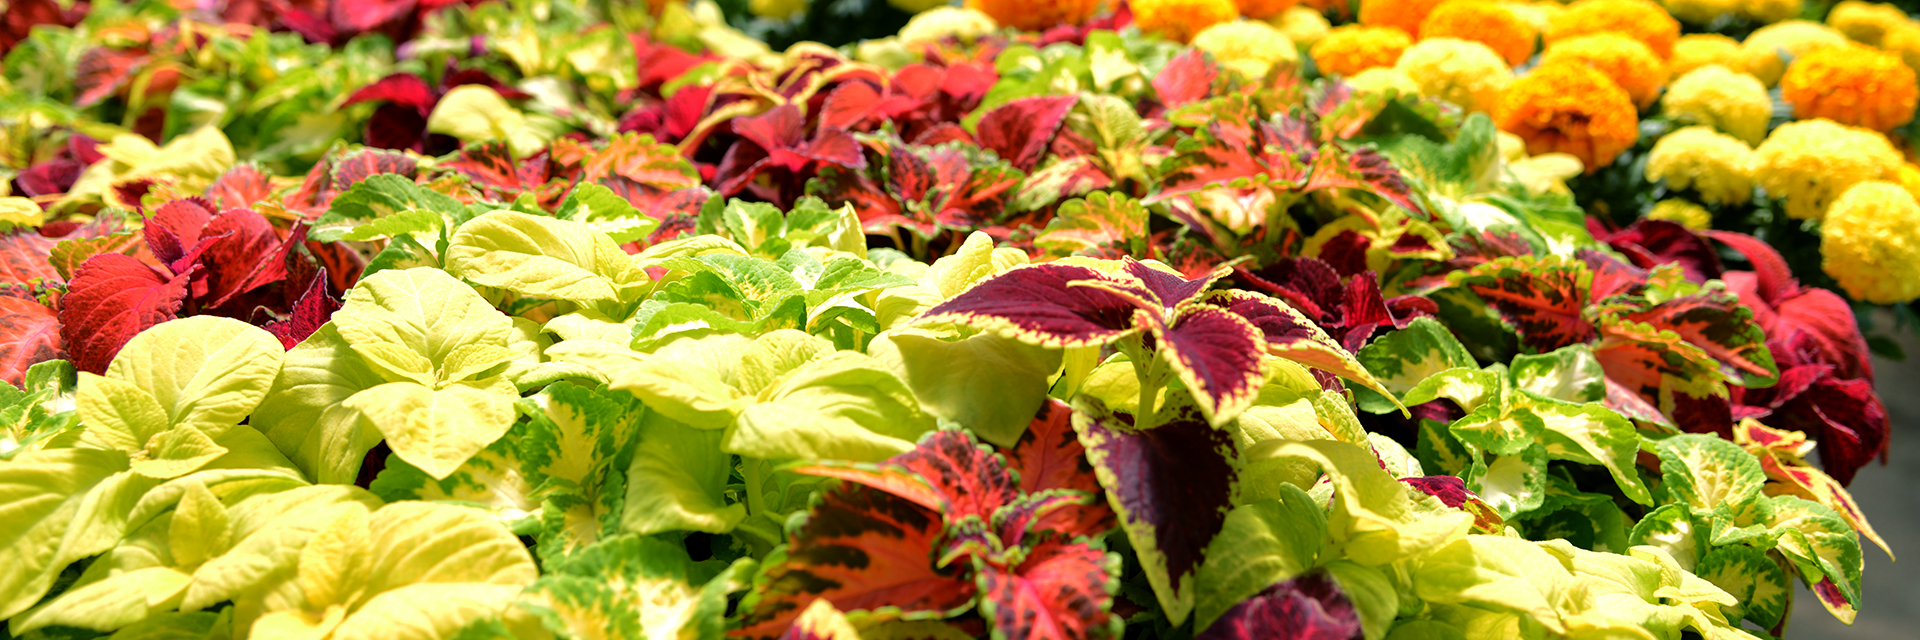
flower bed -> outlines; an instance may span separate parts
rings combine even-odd
[[[1913,164],[1920,24],[1889,4],[1587,0],[1573,2],[1182,0],[1002,2],[462,2],[80,3],[18,0],[5,9],[0,202],[0,618],[13,638],[1337,638],[1782,637],[1799,581],[1840,621],[1854,619],[1866,544],[1887,548],[1844,487],[1890,444],[1870,354],[1898,357],[1888,333],[1920,325],[1920,169]],[[1866,327],[1883,308],[1897,326]]]

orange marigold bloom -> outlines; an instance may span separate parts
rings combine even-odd
[[[1898,56],[1861,45],[1817,49],[1794,60],[1780,81],[1782,98],[1794,107],[1795,116],[1800,119],[1827,118],[1840,123],[1886,132],[1912,120],[1920,92],[1915,73]]]
[[[1190,42],[1193,36],[1212,25],[1235,20],[1239,14],[1239,10],[1233,0],[1136,0],[1130,3],[1134,16],[1134,24],[1144,32],[1157,33],[1166,38],[1183,44]],[[1023,5],[1027,3],[1019,0],[1010,0],[1010,4]]]
[[[1537,34],[1533,27],[1504,5],[1484,0],[1449,0],[1433,10],[1419,26],[1420,39],[1446,37],[1479,42],[1494,50],[1510,66],[1516,66],[1528,60],[1534,51]]]
[[[1238,10],[1241,15],[1248,18],[1260,20],[1265,20],[1278,15],[1297,4],[1299,0],[1235,0]]]
[[[1542,56],[1542,63],[1565,61],[1582,63],[1604,73],[1629,95],[1636,106],[1642,109],[1651,106],[1668,79],[1664,64],[1646,45],[1624,34],[1613,32],[1603,32],[1559,40],[1549,45]]]
[[[1610,164],[1623,151],[1633,145],[1638,135],[1637,113],[1629,96],[1602,73],[1586,65],[1560,62],[1542,64],[1514,82],[1502,93],[1494,114],[1497,127],[1522,138],[1530,155],[1558,152],[1574,155],[1585,164],[1587,174]]]
[[[1346,25],[1331,30],[1310,49],[1310,54],[1323,75],[1351,76],[1370,68],[1393,66],[1401,55],[1413,42],[1406,32],[1396,28],[1358,25]]]
[[[1838,31],[1821,24],[1803,20],[1786,20],[1755,30],[1742,42],[1739,68],[1760,79],[1769,87],[1778,83],[1785,68],[1781,52],[1789,58],[1797,58],[1820,48],[1847,45],[1850,41]]]
[[[1000,25],[1027,31],[1041,31],[1055,26],[1079,24],[1091,18],[1101,0],[967,0],[966,6],[986,14],[994,19]]]
[[[1680,24],[1659,5],[1649,0],[1578,0],[1553,17],[1545,34],[1546,43],[1587,34],[1612,31],[1623,33],[1645,44],[1662,59],[1670,57],[1673,46],[1680,36]]]
[[[1360,0],[1359,21],[1365,25],[1397,28],[1412,35],[1418,35],[1422,23],[1431,11],[1447,0]]]

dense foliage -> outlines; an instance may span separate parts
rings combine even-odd
[[[1860,603],[1863,540],[1887,548],[1844,487],[1890,444],[1869,353],[1899,354],[1868,314],[1888,308],[1903,331],[1920,290],[1920,170],[1911,162],[1920,26],[1892,5],[1620,0],[1574,2],[1197,0],[916,1],[231,0],[213,3],[11,1],[0,25],[0,168],[0,619],[9,638],[534,638],[1137,639],[1772,638],[1784,636],[1798,581],[1847,623]]]

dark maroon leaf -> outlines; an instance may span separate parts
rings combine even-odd
[[[30,197],[49,196],[63,194],[70,189],[85,167],[76,161],[62,158],[52,160],[35,165],[21,172],[15,179],[22,193]]]
[[[286,319],[269,322],[262,327],[277,337],[286,349],[290,350],[320,328],[329,320],[332,313],[340,308],[341,302],[332,298],[328,290],[327,274],[323,267],[312,280],[305,292],[292,307],[290,315]]]
[[[1266,376],[1261,361],[1266,352],[1264,333],[1245,319],[1224,309],[1208,305],[1197,305],[1183,309],[1169,327],[1156,319],[1151,326],[1158,350],[1164,355],[1210,417],[1230,411],[1234,413],[1252,402]]]
[[[1103,345],[1134,330],[1133,314],[1137,307],[1128,297],[1091,286],[1072,286],[1068,283],[1087,281],[1129,284],[1089,268],[1054,264],[1043,264],[1017,268],[983,282],[928,311],[919,322],[952,322],[987,329],[1003,329],[1017,332],[1023,341],[1059,347]]]
[[[1357,232],[1349,229],[1336,235],[1323,245],[1318,258],[1323,261],[1342,277],[1349,277],[1367,270],[1367,251],[1371,246],[1372,240]],[[1420,237],[1416,234],[1407,234],[1403,237]]]
[[[1682,266],[1688,279],[1697,282],[1720,278],[1722,271],[1721,262],[1717,253],[1707,240],[1684,226],[1671,221],[1643,218],[1626,228],[1616,231],[1607,231],[1599,217],[1588,217],[1588,229],[1595,237],[1623,255],[1634,265],[1643,269],[1650,269],[1659,264],[1677,263]]]
[[[1401,478],[1401,481],[1413,488],[1436,498],[1449,507],[1462,510],[1475,516],[1474,530],[1479,533],[1497,535],[1504,531],[1504,522],[1498,513],[1468,489],[1460,477],[1448,475]]]
[[[1355,606],[1333,579],[1325,571],[1317,571],[1275,584],[1230,609],[1203,632],[1196,636],[1196,640],[1353,640],[1363,637],[1363,629]]]
[[[364,137],[365,144],[375,148],[397,150],[423,150],[427,134],[426,118],[414,109],[396,104],[385,104],[377,108],[367,122]]]

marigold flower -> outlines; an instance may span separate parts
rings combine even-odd
[[[1511,0],[1500,3],[1524,22],[1530,26],[1535,34],[1543,33],[1551,23],[1552,18],[1565,10],[1564,6],[1556,2],[1547,1],[1535,2],[1528,2],[1516,0]]]
[[[1754,151],[1741,141],[1703,126],[1681,128],[1661,138],[1649,153],[1646,168],[1646,178],[1650,183],[1663,180],[1673,189],[1696,189],[1704,202],[1716,204],[1741,204],[1750,200],[1753,189],[1753,169],[1756,163]]]
[[[1299,54],[1292,42],[1279,31],[1266,23],[1255,21],[1234,21],[1212,25],[1194,36],[1192,44],[1195,48],[1208,52],[1225,67],[1236,71],[1250,78],[1263,78],[1276,64],[1290,68],[1299,64]]]
[[[1452,38],[1431,38],[1416,43],[1401,55],[1394,67],[1418,84],[1420,94],[1454,103],[1468,113],[1489,111],[1498,101],[1500,94],[1512,81],[1511,71],[1499,55],[1483,43]]]
[[[1602,32],[1557,40],[1550,44],[1542,56],[1542,64],[1558,61],[1576,62],[1590,66],[1603,73],[1628,93],[1636,106],[1643,109],[1652,105],[1667,80],[1664,64],[1644,43],[1619,32]]]
[[[1797,58],[1820,48],[1848,44],[1848,39],[1838,31],[1817,23],[1803,20],[1788,20],[1757,29],[1742,42],[1740,55],[1741,63],[1740,69],[1758,78],[1769,87],[1777,84],[1786,67],[1781,54],[1791,58]]]
[[[1782,77],[1780,84],[1783,100],[1793,105],[1796,118],[1826,118],[1842,123],[1886,132],[1911,121],[1920,95],[1914,71],[1903,63],[1898,56],[1861,45],[1822,48],[1795,59]]]
[[[965,6],[985,13],[999,24],[1027,31],[1041,31],[1055,26],[1079,24],[1088,20],[1098,8],[1101,0],[967,0]]]
[[[1764,24],[1773,24],[1800,15],[1803,9],[1803,0],[1740,0],[1740,5],[1737,14],[1752,21]]]
[[[1650,219],[1672,221],[1693,230],[1705,230],[1711,228],[1711,214],[1704,208],[1697,204],[1679,199],[1665,199],[1656,203],[1645,216]]]
[[[1396,28],[1359,25],[1346,25],[1332,29],[1310,49],[1310,54],[1321,72],[1327,75],[1352,76],[1368,68],[1392,66],[1412,43],[1411,37],[1406,32]]]
[[[1420,85],[1407,75],[1395,68],[1387,67],[1375,67],[1363,71],[1353,76],[1346,78],[1345,82],[1359,92],[1382,93],[1393,89],[1403,95],[1421,95]]]
[[[1896,171],[1896,180],[1901,186],[1920,200],[1920,168],[1909,162],[1905,162]]]
[[[1881,44],[1883,50],[1899,55],[1907,66],[1920,73],[1920,24],[1909,22],[1892,28],[1884,35]]]
[[[1557,41],[1578,36],[1609,31],[1622,33],[1643,43],[1662,59],[1671,55],[1672,47],[1679,37],[1680,29],[1679,23],[1657,4],[1649,0],[1578,0],[1554,17],[1545,34],[1545,39],[1549,46]]]
[[[1711,64],[1719,64],[1731,69],[1743,69],[1740,59],[1740,43],[1732,38],[1718,34],[1690,34],[1683,36],[1676,42],[1672,56],[1668,61],[1668,70],[1670,75],[1675,78],[1681,77],[1697,68]]]
[[[1897,26],[1910,22],[1905,12],[1892,4],[1872,3],[1857,0],[1845,0],[1832,7],[1827,18],[1827,24],[1852,39],[1868,45],[1878,47],[1887,31]]]
[[[995,32],[999,27],[991,17],[977,10],[942,6],[916,15],[900,30],[898,37],[901,42],[910,44],[936,41],[948,36],[956,36],[962,39],[976,38]]]
[[[1509,67],[1525,63],[1533,54],[1537,37],[1534,27],[1520,18],[1504,4],[1477,0],[1449,0],[1431,11],[1419,27],[1420,39],[1441,38],[1453,38],[1478,42],[1487,46],[1501,56]]]
[[[1724,15],[1737,14],[1742,0],[1666,0],[1664,4],[1666,9],[1674,18],[1690,24],[1703,25],[1710,23]]]
[[[1865,181],[1851,187],[1834,204],[1821,225],[1822,268],[1853,298],[1876,304],[1901,304],[1920,298],[1920,205],[1912,195],[1898,185],[1882,181]]]
[[[1269,24],[1276,27],[1297,46],[1304,49],[1313,45],[1326,35],[1331,28],[1329,21],[1317,10],[1304,6],[1295,6],[1268,20]]]
[[[1418,35],[1421,24],[1431,11],[1447,0],[1360,0],[1359,21],[1363,25],[1397,28],[1411,35]]]
[[[1266,20],[1278,16],[1297,4],[1299,0],[1236,0],[1236,5],[1240,14],[1245,17],[1258,20]]]
[[[1772,113],[1772,103],[1766,88],[1755,77],[1733,71],[1719,64],[1710,64],[1693,70],[1675,80],[1661,98],[1662,112],[1668,117],[1679,122],[1709,126],[1732,135],[1749,145],[1757,145],[1764,139]]]
[[[1238,17],[1238,8],[1232,0],[1137,0],[1130,3],[1134,16],[1134,23],[1144,32],[1157,33],[1168,39],[1182,43],[1189,43],[1194,35],[1212,25],[1233,20]],[[1028,4],[1027,0],[1005,0],[1011,5],[1024,7]]]
[[[1903,159],[1883,135],[1870,130],[1842,125],[1825,118],[1788,123],[1776,128],[1756,150],[1755,179],[1770,197],[1785,198],[1787,215],[1799,219],[1819,219],[1826,213],[1830,204],[1849,188],[1860,182],[1894,177]]]
[[[1528,152],[1535,155],[1553,152],[1564,152],[1578,158],[1590,173],[1612,163],[1619,153],[1632,145],[1638,137],[1637,113],[1629,96],[1603,74],[1584,64],[1544,63],[1513,82],[1501,95],[1494,115],[1496,126],[1525,140]]]

